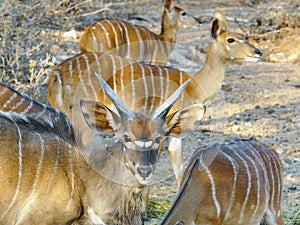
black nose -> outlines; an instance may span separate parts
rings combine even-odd
[[[198,18],[195,18],[196,20],[200,25],[203,24],[202,20]]]
[[[138,167],[137,170],[137,171],[141,177],[145,179],[148,178],[152,171],[152,169],[150,167],[146,166],[140,166],[142,167]]]
[[[259,49],[255,49],[255,53],[259,55],[260,56],[262,56],[263,52]]]

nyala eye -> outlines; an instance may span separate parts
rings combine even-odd
[[[158,137],[155,139],[155,143],[159,144],[161,142],[162,138],[163,137]]]
[[[122,136],[124,137],[124,141],[127,142],[131,142],[131,138],[127,135]]]
[[[236,41],[232,38],[228,38],[227,41],[228,43],[232,43]]]
[[[182,16],[186,16],[186,12],[182,12],[181,14]]]

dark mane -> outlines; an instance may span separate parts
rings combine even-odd
[[[6,84],[0,82],[0,86],[2,86],[7,89],[13,93],[17,94],[21,98],[25,99],[26,102],[32,102],[32,104],[36,109],[37,107],[39,112],[31,113],[30,112],[26,113],[22,113],[21,116],[25,116],[31,123],[35,123],[39,121],[46,128],[50,126],[55,133],[62,138],[68,141],[68,142],[72,142],[75,140],[74,135],[73,127],[72,127],[71,123],[65,114],[54,108],[48,105],[35,100],[28,96],[24,94],[19,92],[13,88]],[[14,110],[10,109],[12,110],[8,112],[13,112]]]
[[[42,109],[45,108],[51,112],[59,114],[63,114],[56,109],[45,104],[38,102],[40,101],[35,100],[32,98],[16,90],[10,86],[6,84],[0,82],[0,85],[3,86],[8,89],[12,92],[13,92],[25,99],[29,102],[33,102],[33,104]]]
[[[0,111],[0,119],[4,119],[10,122],[13,122],[22,129],[29,130],[30,132],[35,131],[33,132],[44,133],[51,133],[68,142],[73,145],[75,142],[74,134],[70,135],[71,134],[63,135],[65,134],[61,132],[63,130],[57,130],[57,127],[53,127],[49,122],[43,118],[36,119],[30,116],[26,115],[21,115],[17,113],[13,112],[4,112]]]

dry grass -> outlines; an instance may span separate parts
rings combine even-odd
[[[147,217],[148,221],[145,223],[148,225],[154,225],[159,224],[159,221],[162,221],[165,215],[166,215],[172,204],[172,202],[169,198],[167,199],[160,196],[154,196],[150,196],[150,197],[148,205]],[[285,219],[286,225],[300,225],[300,211],[296,208],[284,206],[283,210],[283,214]],[[265,225],[264,220],[263,222],[262,220],[260,225]]]
[[[151,222],[151,224],[153,224],[157,221],[161,221],[166,214],[172,203],[173,202],[169,199],[166,199],[161,197],[155,196],[150,196],[150,198],[148,204],[147,217]]]
[[[0,82],[8,83],[17,89],[30,95],[42,101],[46,102],[45,89],[42,85],[48,68],[54,64],[55,58],[51,52],[51,48],[57,39],[55,39],[53,33],[67,31],[73,28],[80,23],[79,21],[89,15],[87,9],[91,8],[92,1],[86,1],[82,3],[78,1],[59,0],[53,1],[49,0],[43,1],[12,1],[6,0],[0,6]],[[100,12],[106,8],[99,10],[93,11],[93,13]]]

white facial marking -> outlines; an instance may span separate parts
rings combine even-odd
[[[135,145],[137,145],[139,147],[144,147],[145,142],[141,141],[135,141]]]
[[[145,141],[135,141],[135,145],[137,145],[139,147],[150,147],[151,146],[153,142],[151,141],[143,142]]]
[[[228,45],[224,46],[226,47],[227,51],[231,51],[231,49]]]
[[[147,148],[151,146],[152,146],[153,142],[152,141],[148,141],[144,143],[144,146]]]
[[[246,41],[247,40],[242,40],[244,39],[238,41],[241,43],[245,43]]]

